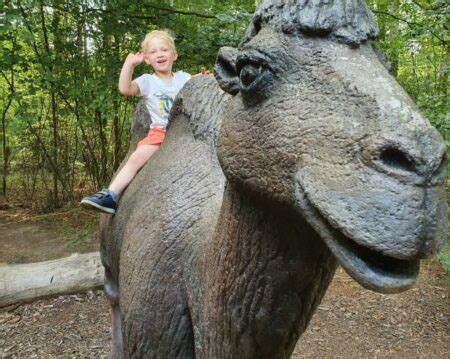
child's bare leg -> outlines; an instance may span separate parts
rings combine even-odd
[[[159,146],[153,145],[143,145],[138,147],[129,158],[124,166],[117,175],[111,183],[108,188],[116,194],[120,195],[133,179],[141,168],[144,166],[149,159],[159,148]]]
[[[140,170],[154,153],[158,150],[159,146],[153,145],[142,145],[137,148],[129,158],[123,168],[119,172],[116,177],[112,182],[107,190],[100,191],[90,196],[84,197],[80,203],[83,208],[100,211],[104,213],[112,214],[116,213],[118,197],[134,178],[139,170]]]

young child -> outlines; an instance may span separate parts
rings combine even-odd
[[[174,40],[169,33],[165,31],[156,30],[147,34],[142,44],[142,52],[128,54],[121,71],[119,81],[119,90],[122,95],[129,96],[141,96],[145,98],[147,108],[151,116],[150,130],[146,138],[139,142],[136,149],[111,183],[108,188],[90,196],[83,198],[80,204],[84,208],[97,210],[110,214],[115,214],[118,198],[140,170],[147,162],[152,155],[157,151],[164,140],[170,109],[178,92],[191,77],[188,73],[181,71],[172,73],[172,67],[178,56],[175,46]],[[153,67],[154,75],[145,74],[132,81],[132,75],[135,67],[145,62]]]

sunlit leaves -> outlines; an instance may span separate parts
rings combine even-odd
[[[195,74],[203,69],[212,69],[219,48],[223,46],[237,46],[259,0],[208,0],[196,1],[174,0],[144,0],[140,1],[110,0],[3,0],[0,9],[0,66],[4,76],[0,77],[0,106],[4,106],[10,98],[14,99],[6,114],[8,142],[12,149],[14,168],[33,168],[39,172],[41,167],[28,161],[41,161],[46,164],[42,168],[49,169],[47,160],[43,154],[43,147],[53,150],[52,126],[57,125],[58,132],[56,157],[68,181],[76,186],[75,178],[89,178],[92,188],[107,181],[127,149],[129,123],[136,99],[124,98],[118,94],[117,83],[122,63],[128,53],[138,51],[145,34],[152,29],[167,28],[176,34],[179,56],[175,67]],[[381,30],[378,43],[393,64],[393,73],[425,114],[444,135],[449,131],[448,75],[449,71],[449,3],[445,0],[366,0],[375,13]],[[27,124],[39,130],[43,143],[39,144]],[[147,66],[142,65],[135,69],[135,76],[152,70]],[[56,124],[52,122],[52,96],[56,103]],[[83,165],[73,167],[79,172],[71,173],[71,162]],[[14,79],[14,92],[9,84]]]
[[[376,15],[381,31],[378,42],[394,65],[394,74],[423,112],[445,137],[449,136],[450,110],[450,104],[448,98],[448,80],[450,59],[449,54],[449,34],[450,4],[446,1],[377,0],[369,0],[368,3]]]

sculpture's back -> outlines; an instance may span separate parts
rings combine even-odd
[[[417,276],[419,259],[435,253],[446,233],[446,206],[444,193],[445,147],[442,140],[384,68],[368,40],[376,35],[376,26],[363,1],[341,0],[323,2],[301,0],[295,1],[266,1],[256,13],[239,50],[223,49],[218,56],[217,79],[225,94],[208,78],[194,79],[182,90],[171,115],[171,125],[166,142],[128,188],[113,220],[105,220],[102,232],[102,254],[107,272],[106,291],[112,300],[115,317],[116,353],[140,357],[288,357],[323,295],[334,273],[337,260],[361,285],[383,292],[396,292],[410,288]]]
[[[197,260],[197,255],[202,255],[195,248],[210,237],[218,216],[225,181],[215,154],[215,139],[217,131],[217,121],[227,98],[211,78],[200,78],[195,81],[201,86],[189,82],[182,91],[189,96],[179,96],[173,108],[172,121],[163,147],[142,170],[128,188],[120,203],[119,209],[113,220],[104,217],[102,238],[104,259],[109,275],[108,281],[115,295],[119,293],[116,283],[120,289],[120,304],[123,332],[127,340],[125,352],[143,356],[157,353],[161,357],[190,357],[193,353],[192,325],[187,300],[186,285],[194,290],[189,295],[198,295],[194,292],[202,288],[195,283],[186,283],[198,277],[189,275],[193,269],[186,264]],[[138,111],[134,118],[134,122],[146,121],[148,114]],[[120,350],[121,339],[116,330],[116,350]],[[141,130],[138,136],[144,136],[146,130]],[[139,131],[142,126],[135,126]],[[132,148],[136,141],[132,141]]]

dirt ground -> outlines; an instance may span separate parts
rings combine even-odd
[[[394,295],[382,295],[362,288],[341,269],[339,269],[324,299],[315,314],[307,330],[301,338],[294,352],[293,358],[349,358],[450,358],[450,333],[449,329],[450,299],[448,278],[440,277],[434,263],[423,269],[417,284],[414,288],[406,292]]]
[[[387,296],[365,290],[339,269],[324,299],[315,314],[307,330],[301,338],[291,358],[450,358],[450,330],[449,326],[450,304],[450,281],[438,261],[430,261],[422,269],[417,286],[408,292]],[[101,291],[93,291],[83,294],[62,296],[11,307],[0,310],[0,358],[105,358],[109,350],[110,330],[110,317],[108,305]],[[41,216],[30,215],[22,212],[0,211],[0,266],[12,263],[26,263],[57,258],[76,252],[96,251],[98,247],[96,224],[99,216],[76,210]]]
[[[449,327],[450,301],[448,280],[441,278],[432,267],[421,271],[422,275],[416,287],[409,291],[401,294],[387,296],[371,292],[363,289],[339,269],[330,288],[306,331],[299,341],[292,358],[450,358],[450,336]],[[101,291],[92,291],[86,294],[69,295],[8,308],[0,313],[0,358],[6,358],[101,358],[107,356],[110,338],[109,319],[109,308]]]
[[[68,256],[73,253],[85,253],[98,251],[98,215],[76,209],[75,210],[65,211],[44,215],[35,215],[22,211],[10,211],[0,210],[0,265],[30,263],[61,258]]]

